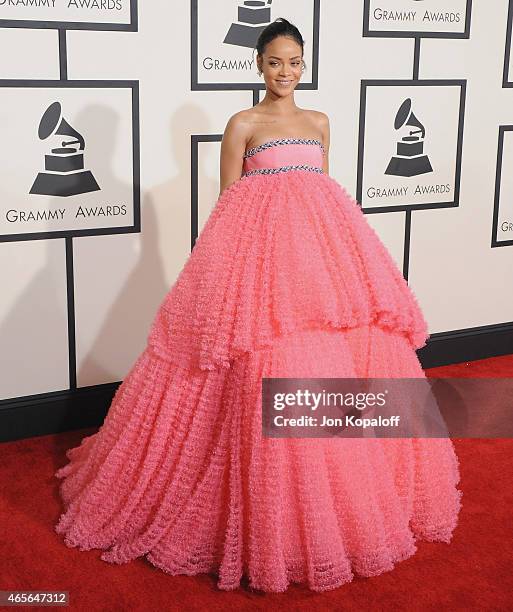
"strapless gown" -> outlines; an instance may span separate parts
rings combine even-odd
[[[300,138],[273,139],[245,152],[242,176],[221,193],[177,279],[164,298],[150,326],[146,345],[116,392],[102,427],[66,453],[69,461],[57,471],[64,510],[55,527],[68,547],[102,550],[101,559],[118,565],[142,556],[169,575],[214,573],[219,589],[236,589],[245,575],[251,587],[265,591],[284,591],[294,581],[316,591],[333,589],[359,576],[373,576],[393,569],[396,563],[415,554],[417,540],[449,542],[457,523],[461,500],[458,460],[451,439],[268,438],[262,435],[261,377],[425,377],[415,350],[425,344],[429,334],[418,300],[357,203],[338,182],[322,171],[323,147],[319,140]]]

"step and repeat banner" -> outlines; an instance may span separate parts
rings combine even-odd
[[[179,3],[156,1],[144,5],[136,0],[0,0],[1,63],[0,86],[0,254],[3,298],[0,305],[1,403],[120,381],[141,349],[154,311],[174,281],[218,197],[219,145],[229,115],[260,101],[266,91],[257,70],[255,45],[262,28],[281,15],[297,25],[304,36],[306,69],[295,95],[297,105],[327,111],[331,125],[331,174],[355,196],[418,295],[433,333],[484,328],[511,322],[512,288],[504,287],[505,273],[513,271],[513,56],[511,49],[513,2],[501,0],[493,5],[470,0],[366,0],[346,4],[331,0],[195,0]],[[124,331],[108,337],[111,328]]]

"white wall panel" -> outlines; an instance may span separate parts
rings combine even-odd
[[[64,244],[62,240],[35,241],[4,243],[0,245],[0,281],[2,289],[0,295],[0,399],[4,399],[65,389],[69,387],[66,282]]]
[[[121,380],[143,347],[155,311],[175,280],[191,248],[191,178],[197,180],[199,230],[218,197],[219,140],[198,143],[198,167],[191,168],[191,136],[220,136],[230,115],[253,104],[253,90],[191,91],[191,35],[190,4],[157,1],[138,4],[138,31],[68,30],[65,62],[68,80],[83,79],[106,83],[125,80],[138,82],[140,150],[140,208],[141,232],[73,237],[77,387]],[[508,0],[497,0],[492,8],[485,2],[473,2],[470,39],[421,38],[417,77],[421,79],[463,79],[466,87],[459,207],[411,211],[408,277],[428,320],[431,333],[510,321],[513,303],[513,246],[490,247],[499,125],[513,123],[513,90],[501,87],[508,8]],[[0,243],[2,296],[0,314],[2,375],[0,394],[2,398],[62,389],[68,386],[67,306],[64,238]],[[327,112],[331,120],[331,173],[354,197],[357,187],[360,115],[360,88],[362,79],[412,79],[415,47],[413,38],[375,38],[362,36],[363,3],[321,0],[318,57],[318,88],[296,91],[297,105]],[[131,109],[126,106],[115,109],[88,104],[87,135],[86,163],[108,177],[128,199],[132,189],[127,170]],[[59,79],[58,33],[51,29],[2,28],[0,38],[0,79]],[[405,211],[369,214],[368,218],[402,269],[406,222]],[[215,17],[209,37],[235,19],[238,2],[209,2]],[[299,10],[298,24],[311,24],[311,3],[272,2],[272,19]],[[30,158],[19,151],[14,159],[6,148],[1,149],[3,171]],[[198,74],[206,82],[214,83],[221,78],[236,86],[235,74]],[[309,69],[314,68],[313,35],[305,34]],[[20,99],[20,114],[4,121],[27,121],[25,106]],[[198,40],[198,49],[207,54],[211,41]],[[10,193],[5,181],[0,186],[0,199]],[[81,114],[72,114],[62,113],[80,123]],[[504,174],[512,174],[506,154]],[[247,73],[258,82],[254,65]],[[205,16],[198,21],[205,32]],[[453,0],[461,8],[465,2]]]

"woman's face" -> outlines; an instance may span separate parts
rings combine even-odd
[[[301,77],[303,63],[300,45],[294,39],[284,36],[279,36],[267,44],[259,66],[262,71],[266,87],[276,95],[282,97],[292,94]]]

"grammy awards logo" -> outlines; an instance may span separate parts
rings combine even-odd
[[[50,195],[63,197],[101,190],[91,172],[84,169],[84,153],[85,142],[82,135],[68,124],[66,120],[62,117],[61,106],[60,102],[54,102],[45,111],[40,121],[38,132],[39,140],[45,140],[51,136],[58,140],[58,146],[51,148],[51,154],[45,154],[45,171],[39,172],[30,190],[30,194]]]
[[[411,110],[412,103],[411,98],[406,98],[399,107],[394,122],[394,127],[397,131],[402,128],[406,128],[405,133],[397,143],[396,148],[396,155],[391,158],[384,174],[398,176],[409,177],[434,171],[428,157],[424,152],[425,129],[423,125]]]
[[[272,0],[245,0],[238,7],[238,21],[231,24],[223,42],[228,44],[246,47],[253,49],[261,32],[271,21],[271,9],[270,7]]]

